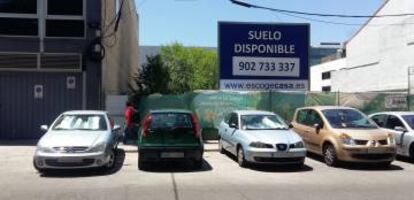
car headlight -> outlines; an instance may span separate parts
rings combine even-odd
[[[348,135],[344,133],[342,133],[339,137],[340,140],[343,144],[352,146],[356,144],[354,140]]]
[[[248,146],[252,147],[257,148],[273,148],[273,145],[260,142],[253,142]]]
[[[304,143],[301,141],[294,143],[293,148],[304,148]]]
[[[43,153],[54,153],[54,150],[53,152],[52,148],[42,146],[38,146],[36,150],[37,151]]]
[[[395,145],[396,144],[395,137],[394,138],[393,134],[388,134],[388,138],[387,138],[389,146],[390,145]]]
[[[104,152],[106,148],[106,143],[104,142],[100,142],[102,143],[99,143],[91,148],[91,149],[88,151],[92,153],[97,152]]]

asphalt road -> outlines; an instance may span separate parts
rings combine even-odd
[[[137,153],[120,150],[118,154],[117,167],[114,171],[90,170],[54,172],[46,176],[39,175],[32,166],[33,146],[0,146],[0,199],[83,199],[118,199],[155,200],[159,199],[178,200],[204,200],[221,199],[225,200],[242,199],[260,200],[279,199],[348,199],[373,199],[377,200],[386,199],[414,199],[414,163],[407,160],[399,160],[394,162],[390,169],[379,169],[372,167],[345,166],[341,168],[332,168],[328,167],[315,157],[306,159],[306,168],[298,171],[268,166],[247,169],[239,168],[237,164],[231,157],[214,152],[206,152],[203,169],[199,171],[192,171],[190,163],[165,163],[156,165],[152,171],[139,171],[137,165]]]

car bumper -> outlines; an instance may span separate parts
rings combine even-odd
[[[372,163],[381,162],[390,162],[394,160],[396,156],[396,148],[392,146],[386,146],[384,147],[373,147],[369,148],[365,147],[344,147],[341,149],[343,150],[338,152],[338,158],[343,161],[358,162]]]
[[[202,160],[203,150],[203,148],[201,147],[190,148],[186,147],[174,147],[170,148],[164,147],[152,147],[150,148],[139,148],[139,157],[140,161],[170,161],[191,160]]]
[[[246,161],[253,163],[271,164],[282,165],[297,164],[303,164],[306,156],[306,149],[304,148],[290,149],[286,151],[280,152],[282,151],[277,151],[274,149],[264,149],[252,148],[248,148],[245,152],[245,157]]]
[[[34,159],[34,163],[38,168],[43,169],[75,169],[88,168],[101,167],[107,164],[110,158],[109,154],[103,152],[97,153],[76,153],[71,154],[65,153],[66,154],[60,153],[46,153],[36,152]]]

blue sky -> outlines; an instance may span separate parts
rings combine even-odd
[[[224,21],[290,23],[311,23],[311,41],[312,45],[317,45],[321,42],[343,42],[350,38],[360,26],[356,25],[350,26],[313,22],[306,19],[302,19],[268,11],[241,7],[230,3],[228,0],[135,0],[140,18],[139,27],[140,41],[140,45],[165,45],[174,42],[178,42],[188,46],[202,46],[217,47],[217,21]],[[384,0],[243,0],[247,2],[275,8],[310,12],[344,14],[371,15],[380,7]],[[364,23],[366,19],[352,19],[320,18],[310,17],[315,19],[352,24],[360,24]]]

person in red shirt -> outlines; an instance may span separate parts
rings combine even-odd
[[[134,139],[134,123],[133,118],[134,114],[136,111],[132,105],[132,103],[128,101],[126,104],[125,113],[124,111],[125,121],[125,130],[123,142],[125,144],[127,143],[129,139]]]

